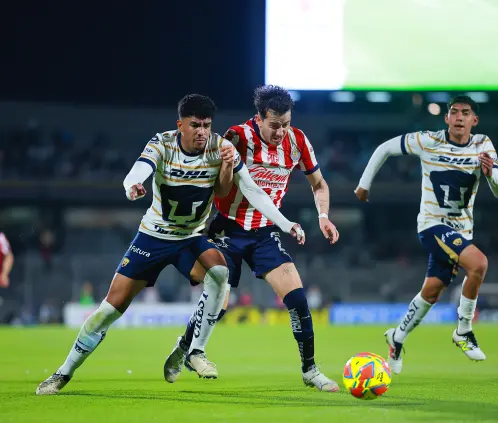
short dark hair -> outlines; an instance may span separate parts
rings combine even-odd
[[[459,103],[469,105],[472,111],[477,115],[479,112],[479,107],[477,103],[470,97],[465,95],[458,95],[453,97],[452,97],[447,104],[448,111],[450,110],[453,105]]]
[[[178,104],[178,114],[180,119],[191,117],[196,117],[200,119],[213,118],[215,114],[216,110],[216,106],[212,99],[206,96],[198,94],[188,94],[181,99]]]
[[[268,110],[272,110],[276,113],[280,115],[284,114],[293,108],[294,103],[290,94],[289,91],[279,86],[271,85],[264,85],[256,88],[254,92],[254,104],[257,111],[262,118],[266,118]]]

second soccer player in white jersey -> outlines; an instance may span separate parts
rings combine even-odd
[[[304,243],[304,233],[298,224],[290,222],[281,214],[267,194],[256,185],[232,144],[217,134],[211,132],[211,125],[216,107],[210,98],[196,94],[186,96],[179,102],[177,130],[159,133],[151,139],[123,183],[128,199],[135,200],[146,195],[142,183],[154,172],[152,204],[141,221],[138,232],[117,268],[108,293],[96,311],[90,315],[84,323],[75,342],[62,366],[51,376],[40,384],[35,392],[39,395],[50,395],[58,393],[69,381],[76,370],[97,347],[104,338],[108,329],[126,310],[134,298],[143,288],[154,285],[161,271],[168,265],[173,265],[189,280],[195,262],[201,263],[204,288],[198,307],[195,335],[187,359],[189,364],[201,377],[216,378],[218,373],[214,364],[206,358],[205,348],[223,304],[229,273],[225,259],[217,246],[202,233],[212,206],[215,186],[222,184],[224,178],[231,177],[251,203],[285,232],[294,235],[300,244]]]
[[[495,197],[498,197],[498,168],[496,152],[489,137],[482,134],[471,134],[471,129],[478,124],[478,106],[469,96],[457,96],[450,100],[445,118],[448,129],[435,132],[425,131],[406,134],[392,139],[379,146],[372,156],[362,176],[355,193],[361,201],[367,201],[373,179],[388,156],[415,155],[420,157],[422,168],[422,196],[418,221],[419,238],[429,255],[427,275],[421,290],[410,303],[408,310],[398,326],[387,330],[385,334],[389,349],[389,363],[394,373],[400,373],[402,369],[401,351],[406,337],[422,320],[439,298],[444,288],[452,282],[461,266],[466,272],[458,310],[458,326],[453,333],[453,341],[469,359],[478,361],[485,360],[486,356],[480,348],[472,329],[472,322],[475,312],[478,293],[488,267],[487,257],[473,243],[473,215],[474,203],[481,175],[484,175]]]

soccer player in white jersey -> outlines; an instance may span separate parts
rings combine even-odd
[[[142,219],[138,232],[117,268],[106,298],[84,323],[66,360],[56,372],[38,386],[36,393],[40,395],[56,394],[68,383],[75,371],[96,348],[103,339],[110,325],[123,314],[135,296],[145,287],[153,286],[163,268],[172,264],[189,280],[195,262],[200,263],[204,288],[199,304],[194,338],[186,360],[200,377],[217,378],[216,366],[208,360],[204,350],[223,304],[229,273],[224,256],[213,242],[201,234],[212,206],[215,185],[224,184],[225,178],[232,179],[252,204],[268,218],[274,220],[284,232],[292,234],[300,244],[304,244],[304,233],[298,224],[290,222],[280,213],[266,193],[253,182],[244,164],[230,142],[210,131],[216,105],[207,97],[194,94],[185,96],[179,103],[177,130],[159,133],[151,139],[123,182],[128,199],[135,200],[146,195],[142,183],[154,172],[152,204]]]
[[[421,290],[411,302],[406,313],[396,328],[389,329],[384,333],[389,347],[389,363],[394,373],[400,373],[402,369],[402,346],[407,336],[423,319],[462,267],[466,271],[458,309],[458,326],[452,334],[453,341],[469,359],[477,361],[485,360],[486,356],[480,348],[472,329],[472,325],[479,289],[487,272],[488,262],[486,257],[473,243],[473,208],[481,174],[485,177],[495,197],[498,197],[498,169],[496,152],[489,137],[481,134],[471,134],[471,129],[478,124],[478,106],[469,96],[457,96],[450,100],[445,118],[448,129],[435,132],[425,131],[401,135],[380,145],[373,154],[362,176],[355,192],[360,201],[368,201],[369,193],[373,179],[388,156],[415,155],[420,157],[422,168],[422,196],[418,221],[419,239],[429,254],[427,274]]]
[[[218,213],[210,226],[208,233],[224,254],[230,269],[229,288],[239,284],[242,261],[246,261],[257,278],[266,280],[282,300],[289,312],[292,331],[300,353],[302,379],[305,385],[327,392],[336,392],[339,388],[337,383],[324,375],[315,363],[313,322],[300,276],[291,257],[282,245],[279,233],[273,222],[254,209],[250,201],[238,187],[228,183],[221,186],[223,192],[216,192],[215,203]],[[231,126],[225,136],[232,141],[255,182],[267,193],[276,206],[280,207],[287,190],[292,171],[297,167],[305,174],[311,186],[317,210],[317,222],[324,236],[331,245],[339,239],[339,233],[329,218],[329,189],[321,173],[312,145],[302,130],[291,126],[291,120],[293,101],[288,91],[281,87],[269,85],[258,87],[253,95],[257,114],[243,124]],[[165,362],[164,371],[165,380],[174,383],[182,370],[184,358],[190,348],[196,317],[194,313],[183,337],[178,338],[176,346]],[[224,307],[219,315],[219,320],[227,308],[229,291],[227,292]]]

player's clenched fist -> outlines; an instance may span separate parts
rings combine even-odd
[[[298,223],[295,223],[292,228],[290,234],[294,237],[295,237],[298,242],[299,245],[304,245],[305,241],[305,233],[304,231]]]
[[[223,164],[229,165],[233,165],[234,164],[235,156],[235,149],[233,146],[229,145],[223,145],[220,149],[220,156],[223,162]]]
[[[129,200],[134,201],[141,198],[145,196],[146,192],[146,191],[142,184],[141,183],[137,183],[126,190],[126,195]]]
[[[355,191],[354,191],[358,199],[363,202],[368,202],[368,197],[369,193],[368,190],[365,189],[360,187],[357,187]]]
[[[483,174],[487,177],[491,177],[493,168],[494,162],[490,155],[486,152],[483,152],[479,154],[479,159],[481,163],[481,167]]]

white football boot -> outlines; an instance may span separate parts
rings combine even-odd
[[[313,365],[310,370],[302,374],[302,379],[304,384],[309,387],[316,387],[318,390],[328,392],[338,392],[339,388],[338,384],[334,381],[330,379],[320,372],[319,368],[315,365]]]
[[[68,376],[57,373],[55,373],[44,381],[40,383],[36,390],[36,395],[55,395],[72,379]]]
[[[218,377],[218,372],[215,364],[207,359],[205,352],[194,350],[187,357],[185,361],[185,365],[188,370],[196,372],[200,378],[215,379]]]
[[[486,356],[480,348],[473,332],[471,331],[461,335],[457,333],[457,330],[455,329],[452,336],[453,342],[456,346],[460,348],[465,355],[470,359],[476,361],[482,361],[486,359]]]
[[[188,351],[188,347],[182,342],[183,336],[178,337],[178,338],[174,348],[170,354],[167,358],[164,365],[164,377],[166,381],[170,383],[174,383],[180,374],[183,368],[184,362]]]
[[[403,348],[403,344],[395,341],[394,338],[395,328],[389,328],[384,334],[386,341],[389,346],[388,363],[393,373],[400,374],[402,370],[402,360],[401,355]]]

